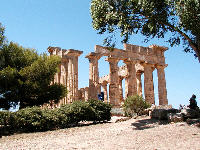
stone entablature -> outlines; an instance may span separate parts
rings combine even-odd
[[[121,60],[125,60],[127,59],[131,61],[137,61],[137,60],[141,62],[153,63],[154,64],[165,65],[165,60],[164,53],[168,48],[155,45],[152,45],[148,47],[136,46],[137,45],[124,44],[124,50],[114,48],[114,49],[109,50],[108,48],[97,45],[95,46],[95,50],[96,54],[102,55],[103,56],[107,56],[117,58]]]
[[[154,90],[153,79],[153,71],[157,69],[158,78],[158,82],[159,104],[162,105],[168,104],[167,95],[165,75],[164,68],[166,67],[164,53],[168,48],[154,45],[147,47],[138,46],[129,44],[124,44],[124,50],[115,48],[110,50],[106,47],[104,47],[97,45],[95,47],[95,52],[89,53],[86,57],[89,61],[89,87],[78,89],[78,58],[82,53],[82,51],[75,50],[71,49],[67,50],[56,47],[49,47],[48,50],[51,55],[59,55],[62,59],[60,67],[59,65],[60,71],[56,75],[54,81],[58,83],[63,84],[67,87],[68,92],[68,96],[62,100],[60,104],[64,104],[72,102],[79,99],[85,100],[92,99],[98,99],[97,95],[101,92],[101,88],[104,93],[104,98],[105,102],[109,102],[116,107],[120,106],[120,103],[124,100],[123,95],[122,80],[125,79],[125,98],[135,94],[142,95],[142,86],[141,75],[144,74],[144,90],[145,100],[152,104],[155,104]],[[105,60],[109,63],[110,67],[110,74],[99,78],[98,60],[104,56],[108,56]],[[121,59],[124,62],[125,66],[118,67],[118,63]]]
[[[166,66],[165,61],[164,53],[168,48],[155,45],[152,45],[148,47],[145,47],[128,44],[124,44],[124,50],[115,48],[111,49],[97,45],[95,47],[95,52],[89,54],[85,57],[88,58],[92,55],[93,56],[98,56],[98,58],[93,58],[96,62],[95,68],[97,69],[96,72],[98,72],[98,60],[103,56],[107,56],[106,60],[110,66],[110,74],[102,77],[97,77],[94,82],[91,77],[89,82],[93,83],[91,87],[89,84],[89,88],[95,89],[96,84],[98,90],[93,91],[91,95],[90,92],[89,93],[89,98],[96,98],[92,96],[95,92],[97,96],[99,89],[100,85],[103,89],[104,92],[108,85],[109,87],[109,102],[115,106],[119,106],[121,101],[123,101],[122,80],[125,79],[125,98],[135,94],[142,95],[142,85],[141,76],[144,72],[144,92],[146,101],[152,104],[155,104],[154,90],[153,79],[153,71],[157,68],[158,78],[158,82],[159,104],[161,105],[168,104],[167,95],[165,76],[164,70],[164,66]],[[124,66],[118,67],[118,61],[123,60],[125,64]],[[95,76],[94,72],[90,71],[90,75]]]

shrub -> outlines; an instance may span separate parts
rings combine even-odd
[[[111,118],[111,105],[109,104],[107,104],[99,100],[94,100],[92,99],[88,101],[89,105],[92,109],[94,113],[92,116],[89,117],[91,117],[90,120],[97,121],[105,121],[106,119],[108,122]]]
[[[67,118],[66,123],[69,124],[76,124],[81,121],[88,121],[90,120],[90,116],[93,115],[93,112],[91,108],[87,102],[80,101],[76,101],[71,104],[66,105],[62,106],[59,110],[60,113],[65,115]]]
[[[0,126],[6,126],[10,125],[11,117],[11,112],[5,111],[0,111]]]
[[[16,117],[16,121],[14,125],[18,130],[22,130],[26,132],[39,131],[40,131],[42,127],[43,129],[42,124],[43,120],[42,115],[43,117],[43,113],[41,109],[42,108],[36,107],[26,107],[28,108],[21,109],[15,113]]]
[[[123,107],[125,114],[125,116],[129,116],[130,117],[134,116],[134,114],[139,115],[141,115],[142,111],[144,111],[144,109],[149,108],[151,105],[144,100],[143,97],[142,97],[138,95],[134,95],[134,96],[127,97],[127,98],[124,103]]]
[[[110,120],[111,116],[110,112],[111,110],[111,106],[100,101],[94,100],[89,100],[89,102],[77,101],[73,102],[72,104],[68,104],[61,107],[62,108],[50,109],[42,109],[39,107],[29,107],[25,108],[13,113],[9,112],[0,112],[0,130],[4,129],[5,131],[10,133],[10,131],[19,132],[26,132],[45,131],[60,128],[65,128],[76,124],[81,121],[99,121]]]
[[[43,111],[42,109],[41,121],[40,119],[41,127],[38,129],[41,131],[45,131],[54,129],[59,128],[60,128],[60,114],[58,113],[58,109],[52,109],[54,110],[48,109],[44,109]]]

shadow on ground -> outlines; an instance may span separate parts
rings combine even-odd
[[[141,120],[138,120],[130,125],[134,127],[134,130],[141,130],[153,128],[159,125],[164,125],[168,124],[168,121],[166,120],[151,119],[145,119]]]

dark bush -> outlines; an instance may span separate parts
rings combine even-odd
[[[135,115],[141,115],[143,111],[151,106],[151,105],[144,100],[143,97],[142,97],[138,95],[134,95],[134,96],[127,97],[127,98],[124,103],[123,107],[125,114],[125,116],[127,116],[131,117]]]
[[[6,111],[0,111],[0,137],[3,135],[8,135],[13,133],[14,131],[14,130],[13,126],[11,126],[15,121],[14,113]]]
[[[61,114],[58,113],[58,109],[54,109],[52,110],[48,109],[44,109],[43,111],[42,109],[42,114],[40,124],[41,122],[41,126],[39,130],[42,131],[52,130],[53,129],[60,128],[61,125],[60,124],[61,118],[60,120]]]
[[[65,105],[63,106],[58,110],[60,114],[64,114],[67,118],[66,120],[67,124],[76,124],[81,121],[88,121],[90,120],[90,116],[93,115],[93,112],[91,108],[87,102],[80,101],[76,101],[71,104]]]
[[[28,108],[21,109],[15,113],[16,119],[16,121],[14,125],[18,130],[21,130],[27,132],[39,131],[42,130],[43,126],[42,124],[44,119],[43,116],[43,110],[41,108],[37,107],[26,107]]]
[[[111,116],[110,112],[111,110],[111,106],[100,101],[94,100],[89,100],[88,102],[78,101],[73,102],[72,104],[68,104],[61,107],[62,108],[50,109],[42,109],[39,107],[29,107],[25,108],[13,113],[9,112],[0,112],[0,129],[5,128],[3,129],[7,131],[20,132],[27,132],[44,131],[51,130],[59,128],[65,128],[76,124],[81,121],[95,121],[93,122],[99,121],[110,120]]]
[[[107,104],[99,100],[94,100],[92,99],[88,101],[89,105],[92,109],[94,113],[94,114],[89,117],[91,117],[90,120],[95,121],[106,121],[104,120],[109,121],[111,118],[111,105],[109,104]]]
[[[0,111],[0,126],[6,126],[10,125],[11,117],[11,112],[5,111]]]

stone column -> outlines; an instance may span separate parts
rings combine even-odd
[[[62,51],[60,47],[48,47],[47,49],[50,54],[50,56],[55,55],[60,56],[62,59]],[[53,83],[57,83],[60,84],[61,74],[61,65],[59,65],[58,68],[59,69],[57,73],[55,74]]]
[[[73,69],[74,73],[73,76],[74,76],[73,80],[74,79],[73,83],[74,81],[73,88],[74,100],[78,100],[78,58],[76,55],[73,59],[73,67],[74,71]]]
[[[119,107],[120,105],[119,91],[119,87],[118,82],[119,84],[118,68],[118,62],[119,60],[117,58],[109,57],[105,60],[108,61],[110,66],[109,81],[109,96],[110,104],[111,104],[116,107]]]
[[[141,76],[142,72],[138,72],[136,73],[137,87],[137,94],[140,96],[142,96],[142,85]]]
[[[95,53],[91,53],[85,57],[89,59],[89,89],[88,93],[89,99],[96,99],[96,100],[98,99],[98,95],[100,92],[99,78],[98,63],[99,58],[100,60],[100,55]]]
[[[67,99],[68,97],[68,102],[72,102],[76,100],[78,100],[78,93],[79,95],[78,88],[78,57],[84,52],[80,51],[71,49],[67,51],[66,51],[65,55],[68,59],[69,60],[68,65],[68,79],[67,86],[68,94]]]
[[[68,59],[63,59],[62,57],[61,65],[61,69],[60,80],[60,84],[65,85],[63,86],[67,87],[67,83],[68,69]],[[61,100],[60,101],[60,105],[65,104],[63,105],[67,104],[67,97],[65,97]]]
[[[119,77],[119,91],[120,103],[123,101],[123,90],[122,83],[123,77]]]
[[[68,73],[67,88],[68,94],[67,95],[68,103],[71,103],[73,99],[73,65],[72,60],[73,62],[72,58],[69,59],[68,68]]]
[[[102,88],[104,95],[104,102],[108,103],[108,99],[107,86],[108,83],[105,81],[102,83]]]
[[[125,94],[126,98],[129,96],[136,95],[137,93],[137,88],[136,75],[136,71],[135,66],[136,62],[134,61],[124,61],[124,62],[127,66],[127,76],[125,80],[125,85],[126,83],[125,88],[126,88],[125,90]]]
[[[58,68],[58,72],[55,74],[54,79],[54,83],[56,83],[60,84],[61,72],[61,65],[59,65]]]
[[[144,68],[144,86],[145,100],[151,104],[155,104],[154,91],[153,76],[153,71],[155,68],[153,64],[149,64],[145,63],[143,64]]]
[[[88,99],[88,92],[89,88],[87,86],[85,89],[85,93],[84,98],[85,96],[85,101],[88,101],[89,97]]]
[[[157,65],[156,68],[157,68],[158,80],[158,87],[159,101],[159,105],[166,105],[168,104],[167,93],[166,85],[165,74],[164,68],[168,66],[166,65]]]

